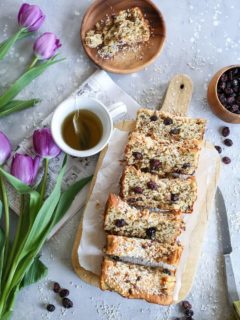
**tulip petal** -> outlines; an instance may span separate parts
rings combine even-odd
[[[11,153],[11,145],[9,141],[9,140],[4,133],[0,131],[0,165],[4,164],[9,157]]]
[[[13,175],[24,183],[28,185],[31,185],[35,180],[39,166],[40,159],[37,157],[34,159],[27,155],[23,155],[18,153],[16,153],[12,161],[11,170],[11,174]]]
[[[37,5],[31,5],[24,3],[21,7],[18,14],[18,22],[20,26],[25,27],[29,30],[27,31],[34,31],[38,30],[45,19],[45,16],[41,10]]]
[[[45,158],[52,158],[57,156],[60,154],[61,150],[56,144],[53,139],[52,136],[50,128],[41,128],[43,129],[36,130],[34,131],[33,138],[33,145],[36,153],[41,156]]]
[[[55,34],[54,34],[50,32],[45,32],[47,33],[44,33],[38,38],[36,40],[33,47],[33,50],[36,56],[40,59],[48,59],[54,56],[55,53],[58,48],[62,46],[61,45],[60,40],[56,38]]]
[[[35,182],[37,175],[40,163],[40,157],[36,156],[33,160],[33,172],[31,184],[33,184]]]

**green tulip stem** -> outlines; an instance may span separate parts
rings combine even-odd
[[[43,159],[45,160],[45,164],[44,175],[43,177],[41,190],[40,195],[40,204],[42,204],[45,196],[46,191],[47,179],[48,174],[49,160],[48,158]]]
[[[4,209],[5,223],[5,256],[6,258],[8,254],[9,240],[9,203],[6,189],[3,178],[0,174],[0,182],[2,197],[3,205]]]
[[[29,69],[33,68],[36,64],[38,60],[38,57],[35,57],[30,65],[28,69]]]

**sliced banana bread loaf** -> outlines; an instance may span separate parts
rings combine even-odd
[[[136,131],[140,132],[143,134],[151,136],[156,139],[179,140],[189,140],[193,139],[202,140],[204,135],[206,124],[206,120],[202,119],[197,119],[185,117],[176,116],[166,113],[159,111],[142,108],[137,113],[136,127]]]
[[[144,173],[131,166],[126,166],[123,173],[121,181],[121,197],[130,204],[134,206],[153,208],[158,208],[164,210],[169,210],[178,211],[184,213],[190,213],[193,211],[193,207],[197,194],[197,187],[195,177],[191,177],[186,179],[174,178],[165,178],[161,179],[155,175],[148,173]]]
[[[176,279],[175,274],[167,269],[146,267],[112,260],[108,258],[104,258],[102,265],[102,272],[100,280],[100,288],[103,290],[110,290],[118,293],[127,298],[140,299],[144,299],[149,302],[164,305],[168,305],[172,303],[173,299],[173,292],[175,287]]]
[[[110,194],[106,206],[104,222],[104,230],[108,233],[130,237],[154,239],[160,242],[165,243],[173,244],[184,229],[185,225],[181,216],[170,213],[151,212],[147,209],[139,210],[133,207],[129,206],[126,202],[122,201],[119,197],[113,194]]]
[[[155,140],[142,134],[134,131],[129,137],[129,140],[125,150],[125,158],[128,165],[134,165],[137,169],[141,169],[141,171],[155,173],[162,177],[172,173],[191,175],[195,172],[197,165],[201,146],[201,142],[198,140],[187,140],[174,143],[166,140]]]
[[[138,260],[143,264],[152,263],[159,263],[161,262],[176,266],[178,265],[183,249],[183,248],[180,244],[176,243],[172,245],[165,243],[160,243],[156,241],[145,239],[131,238],[122,236],[108,235],[107,238],[107,243],[105,251],[106,254],[122,258],[125,260],[135,261]]]

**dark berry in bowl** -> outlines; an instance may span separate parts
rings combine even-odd
[[[233,145],[233,141],[232,140],[227,138],[228,139],[226,139],[223,141],[225,145],[229,147]]]

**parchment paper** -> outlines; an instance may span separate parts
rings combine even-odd
[[[102,250],[105,244],[105,234],[103,230],[103,214],[105,205],[110,192],[119,193],[119,182],[123,167],[122,161],[124,148],[127,142],[128,133],[115,128],[115,131],[110,141],[108,149],[103,161],[102,165],[99,169],[96,181],[95,186],[85,209],[82,225],[82,233],[80,245],[78,251],[79,260],[81,267],[99,276],[101,272]],[[202,203],[206,201],[210,186],[210,182],[215,178],[217,164],[219,160],[219,154],[205,142],[200,155],[198,170],[196,172],[196,176],[198,187],[198,194],[196,204],[195,202],[193,213],[189,215],[185,215],[184,219],[186,223],[186,229],[179,238],[184,247],[184,250],[177,270],[176,285],[174,296],[174,300],[177,301],[180,288],[181,288],[181,280],[188,257],[189,253],[189,246],[191,239],[191,235],[199,220]]]

